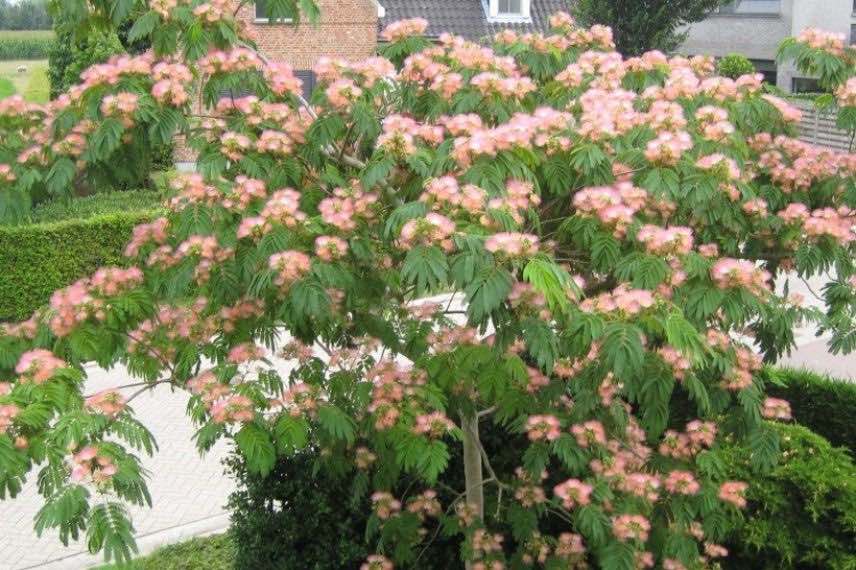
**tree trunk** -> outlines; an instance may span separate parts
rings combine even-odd
[[[466,501],[476,508],[476,515],[483,520],[484,516],[484,504],[482,462],[480,449],[478,417],[474,415],[470,417],[462,417],[463,439],[463,450],[466,492]]]

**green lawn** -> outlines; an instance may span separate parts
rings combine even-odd
[[[55,33],[51,30],[0,30],[0,39],[52,39]]]
[[[16,93],[21,94],[26,100],[37,103],[46,103],[49,98],[49,82],[47,74],[47,60],[14,60],[10,61],[0,61],[0,98]],[[4,87],[8,81],[15,90],[11,93],[7,93]],[[21,73],[17,70],[22,65],[26,67],[26,72]]]
[[[201,538],[197,538],[181,543],[160,548],[150,555],[134,561],[129,565],[109,565],[96,568],[95,570],[229,570],[233,569],[234,547],[228,534],[223,534]]]

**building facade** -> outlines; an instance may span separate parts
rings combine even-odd
[[[686,54],[703,54],[721,57],[731,53],[739,53],[747,56],[765,76],[768,81],[789,92],[809,92],[819,90],[813,78],[802,76],[791,62],[776,63],[776,55],[780,42],[790,36],[795,36],[808,27],[813,27],[844,34],[852,44],[856,41],[856,0],[736,0],[704,20],[689,27],[688,36],[681,50]]]

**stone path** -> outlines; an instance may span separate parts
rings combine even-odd
[[[139,419],[153,431],[160,448],[153,458],[145,458],[144,465],[151,472],[150,487],[154,508],[133,508],[133,517],[141,553],[147,553],[162,545],[179,541],[192,536],[223,531],[228,527],[228,517],[224,505],[235,484],[223,474],[222,460],[228,453],[228,445],[221,441],[206,457],[200,457],[192,444],[191,437],[194,431],[184,412],[188,396],[181,392],[171,392],[168,387],[161,386],[132,402]],[[53,532],[37,539],[32,526],[33,518],[41,504],[32,480],[16,500],[0,501],[0,570],[22,570],[34,568],[49,570],[74,570],[98,565],[102,559],[87,554],[85,543],[76,543],[63,547]],[[816,339],[811,327],[800,329],[797,338],[798,348],[781,363],[797,367],[807,367],[813,370],[856,381],[856,355],[833,357],[826,352],[825,339]],[[87,393],[127,383],[127,374],[121,369],[108,372],[94,367],[89,369]],[[808,303],[819,305],[803,283],[791,281],[791,290],[804,294]],[[817,292],[816,283],[811,285]]]
[[[149,487],[153,502],[153,508],[133,508],[132,513],[141,551],[148,552],[159,546],[191,536],[224,530],[228,527],[228,518],[224,509],[225,502],[233,487],[233,482],[223,474],[222,460],[228,453],[227,445],[221,441],[206,457],[200,457],[190,440],[195,431],[184,413],[188,395],[178,392],[172,393],[168,387],[160,386],[136,399],[131,403],[140,420],[152,430],[160,448],[153,457],[144,459],[144,467],[150,471]],[[33,528],[33,518],[42,504],[33,479],[29,481],[21,496],[14,500],[0,501],[0,570],[22,570],[32,568],[59,570],[86,568],[103,560],[99,557],[87,555],[85,542],[73,543],[64,548],[54,532],[37,539]],[[87,393],[127,383],[127,375],[121,368],[110,372],[91,367],[87,384]]]

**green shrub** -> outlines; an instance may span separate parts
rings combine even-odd
[[[229,570],[233,569],[235,548],[233,538],[228,534],[196,538],[180,543],[163,547],[149,555],[122,566],[110,565],[99,567],[95,570]]]
[[[266,478],[248,473],[244,462],[236,455],[227,462],[230,473],[239,481],[239,488],[229,499],[232,524],[231,532],[235,542],[235,568],[241,570],[335,570],[355,568],[372,552],[364,540],[364,532],[370,509],[366,495],[354,505],[350,500],[353,495],[350,478],[331,475],[328,470],[313,470],[317,455],[306,453],[280,459],[271,474]]]
[[[76,36],[71,30],[59,28],[57,32],[57,40],[49,54],[49,66],[48,73],[50,81],[50,88],[51,100],[66,91],[72,86],[80,82],[80,73],[92,65],[108,60],[111,56],[126,52],[115,32],[92,31],[82,36]]]
[[[789,400],[795,421],[829,440],[833,445],[847,447],[856,458],[856,392],[856,383],[833,379],[804,370],[767,367],[760,374],[766,383],[768,396]]]
[[[743,75],[755,73],[756,69],[750,60],[741,54],[732,53],[725,56],[718,61],[717,66],[717,71],[719,75],[735,79]]]
[[[2,31],[0,35],[0,60],[30,60],[47,58],[55,42],[54,34],[50,31]]]
[[[161,195],[157,192],[145,190],[136,191],[108,192],[71,200],[56,200],[42,203],[35,207],[31,214],[31,218],[34,223],[52,222],[73,219],[85,219],[100,215],[133,211],[143,211],[156,210],[162,206],[163,202]]]
[[[84,220],[72,220],[54,223],[0,228],[0,321],[27,319],[36,309],[48,302],[52,293],[105,265],[120,265],[128,263],[122,251],[129,240],[134,226],[152,217],[150,212],[131,212],[99,216]]]
[[[760,476],[752,473],[746,460],[746,451],[733,447],[723,449],[723,456],[730,478],[751,482],[746,498],[749,502],[742,527],[732,535],[728,545],[730,555],[725,563],[726,568],[747,569],[853,570],[856,565],[856,466],[845,451],[834,447],[825,439],[803,427],[791,425],[776,425],[781,437],[782,457],[778,466],[770,473]]]

